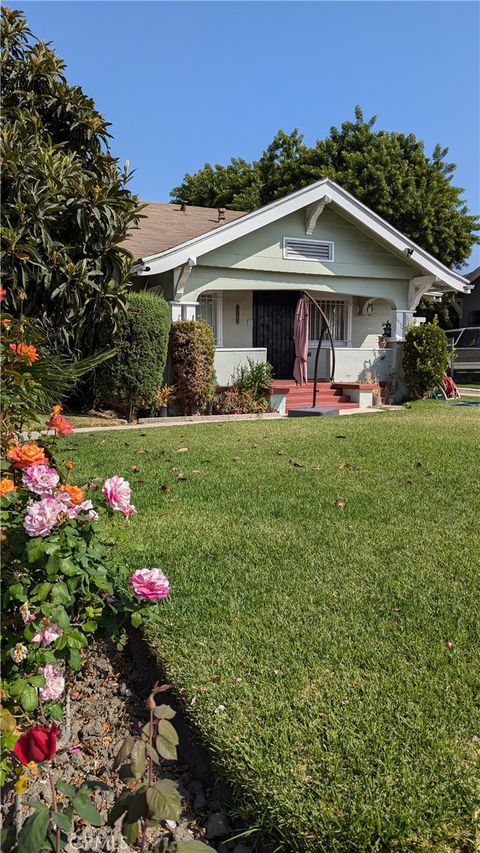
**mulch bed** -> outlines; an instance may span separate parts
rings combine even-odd
[[[114,801],[124,788],[117,773],[111,769],[120,742],[129,734],[135,734],[148,719],[145,701],[159,675],[141,640],[137,636],[126,650],[119,654],[110,643],[99,641],[89,646],[83,668],[71,678],[69,686],[70,708],[69,718],[62,724],[58,750],[54,764],[54,775],[63,781],[76,787],[87,779],[96,780],[108,786],[108,791],[99,790],[92,793],[92,801],[105,819]],[[179,760],[175,762],[165,762],[161,776],[177,780],[183,799],[183,808],[180,823],[170,822],[166,827],[149,829],[148,849],[152,850],[162,836],[177,841],[200,840],[223,853],[248,853],[252,848],[241,840],[231,841],[227,840],[241,831],[241,825],[217,810],[219,802],[227,803],[232,795],[223,783],[217,781],[203,749],[193,739],[180,713],[173,722],[180,736]],[[89,853],[93,851],[113,851],[117,853],[132,850],[120,836],[121,819],[114,828],[106,827],[92,828],[77,820],[75,832],[65,849],[66,853]],[[29,815],[29,807],[10,792],[5,795],[2,809],[8,823],[16,818],[18,826]],[[45,773],[40,770],[22,800],[49,800],[50,792]],[[174,699],[163,693],[162,701],[174,704]]]

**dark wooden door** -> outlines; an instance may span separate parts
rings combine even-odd
[[[293,333],[295,309],[299,298],[301,294],[294,291],[279,292],[263,291],[253,291],[253,347],[267,347],[267,360],[273,365],[274,379],[291,379],[293,375],[295,352]]]

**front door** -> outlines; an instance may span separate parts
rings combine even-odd
[[[295,358],[295,349],[293,335],[295,309],[301,293],[293,291],[253,291],[253,346],[267,348],[267,360],[272,364],[274,379],[291,379],[293,375],[293,370]]]

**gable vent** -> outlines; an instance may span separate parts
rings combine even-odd
[[[283,255],[284,259],[304,261],[333,261],[334,255],[333,250],[334,246],[333,242],[301,239],[284,237]]]

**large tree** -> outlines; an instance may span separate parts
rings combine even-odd
[[[1,69],[2,95],[2,119],[1,142],[3,164],[2,185],[2,263],[3,285],[7,290],[7,306],[15,316],[21,311],[41,321],[66,350],[87,352],[94,348],[97,324],[113,317],[122,309],[130,278],[132,259],[130,253],[120,247],[129,227],[138,222],[140,207],[137,198],[126,187],[129,176],[127,166],[122,171],[108,148],[109,125],[79,87],[69,85],[63,73],[65,66],[50,46],[32,35],[22,12],[3,7],[1,23],[2,50]]]
[[[359,106],[355,108],[355,121],[345,121],[340,128],[332,127],[328,136],[310,147],[304,144],[303,137],[296,129],[290,135],[280,130],[258,160],[250,163],[236,157],[226,166],[207,164],[194,174],[186,174],[182,184],[171,191],[173,201],[183,199],[192,204],[214,207],[223,206],[235,209],[252,210],[325,177],[332,179],[448,266],[459,266],[468,259],[474,243],[478,242],[479,220],[470,213],[462,197],[463,189],[451,184],[456,165],[446,161],[448,149],[437,145],[430,158],[425,152],[424,144],[413,135],[374,129],[376,116],[366,121]]]

